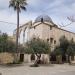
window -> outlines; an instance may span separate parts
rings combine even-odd
[[[52,30],[52,26],[50,26],[50,30]]]
[[[74,41],[73,37],[72,40],[73,41]]]
[[[50,38],[50,43],[53,43],[53,38]]]
[[[35,40],[37,38],[34,37],[33,39]]]
[[[56,40],[54,40],[54,44],[56,44]]]
[[[35,25],[34,28],[35,30]]]
[[[47,42],[49,42],[49,38],[48,37]]]

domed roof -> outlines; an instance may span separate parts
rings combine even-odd
[[[41,22],[42,19],[44,22],[48,22],[53,23],[52,19],[47,15],[42,15],[38,16],[35,20],[35,23],[40,22]]]

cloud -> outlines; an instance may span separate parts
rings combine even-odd
[[[4,10],[8,8],[9,6],[9,0],[0,0],[0,10]]]
[[[27,11],[22,11],[20,14],[20,24],[26,23],[27,21],[32,20],[34,21],[37,16],[42,14],[46,14],[49,15],[56,24],[61,24],[62,21],[65,25],[67,15],[68,16],[75,15],[75,0],[67,0],[69,1],[65,0],[27,0],[28,5],[25,7],[27,7]],[[0,20],[9,22],[16,23],[16,13],[13,9],[9,8],[9,0],[0,0]],[[10,24],[8,24],[0,22],[0,30],[4,31],[2,32],[7,32],[11,34],[16,27],[16,25]],[[65,27],[65,29],[68,29],[74,32],[75,31],[74,27],[75,29],[74,25],[71,25],[71,27],[69,26],[70,27]],[[67,23],[69,22],[68,20]]]

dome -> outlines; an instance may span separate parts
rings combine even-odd
[[[41,22],[42,19],[43,21],[44,22],[48,22],[53,23],[52,19],[47,15],[42,15],[38,16],[35,20],[35,23],[40,22]]]

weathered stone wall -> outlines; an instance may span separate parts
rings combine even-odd
[[[49,55],[47,54],[42,54],[41,56],[41,60],[42,60],[44,64],[46,64],[50,63],[49,59]]]
[[[31,58],[31,54],[24,54],[24,62],[26,63],[30,63],[31,61],[30,56]]]
[[[35,28],[33,26],[30,30],[30,33],[27,33],[30,35],[28,36],[30,40],[32,38],[35,36],[37,38],[38,37],[43,40],[46,40],[46,42],[48,38],[49,41],[48,41],[51,45],[52,50],[51,48],[52,51],[55,47],[55,46],[60,44],[59,40],[61,36],[62,38],[63,34],[69,41],[70,39],[71,41],[72,37],[75,42],[75,34],[71,32],[65,30],[57,27],[53,27],[53,25],[51,28],[51,24],[45,23],[38,23],[40,22],[34,24]],[[50,41],[52,40],[49,38],[53,38],[53,42],[52,43]],[[55,44],[54,42],[55,40],[56,42]]]
[[[45,62],[43,63],[49,63],[50,62],[49,59],[49,55],[47,54],[42,54],[41,56],[41,60]],[[30,63],[34,61],[31,61],[31,54],[24,54],[24,62],[26,63]],[[35,54],[35,59],[34,62],[37,58],[37,57]]]
[[[0,53],[0,64],[4,64],[11,63],[14,61],[14,58],[12,54],[8,53],[4,52],[6,53]]]

